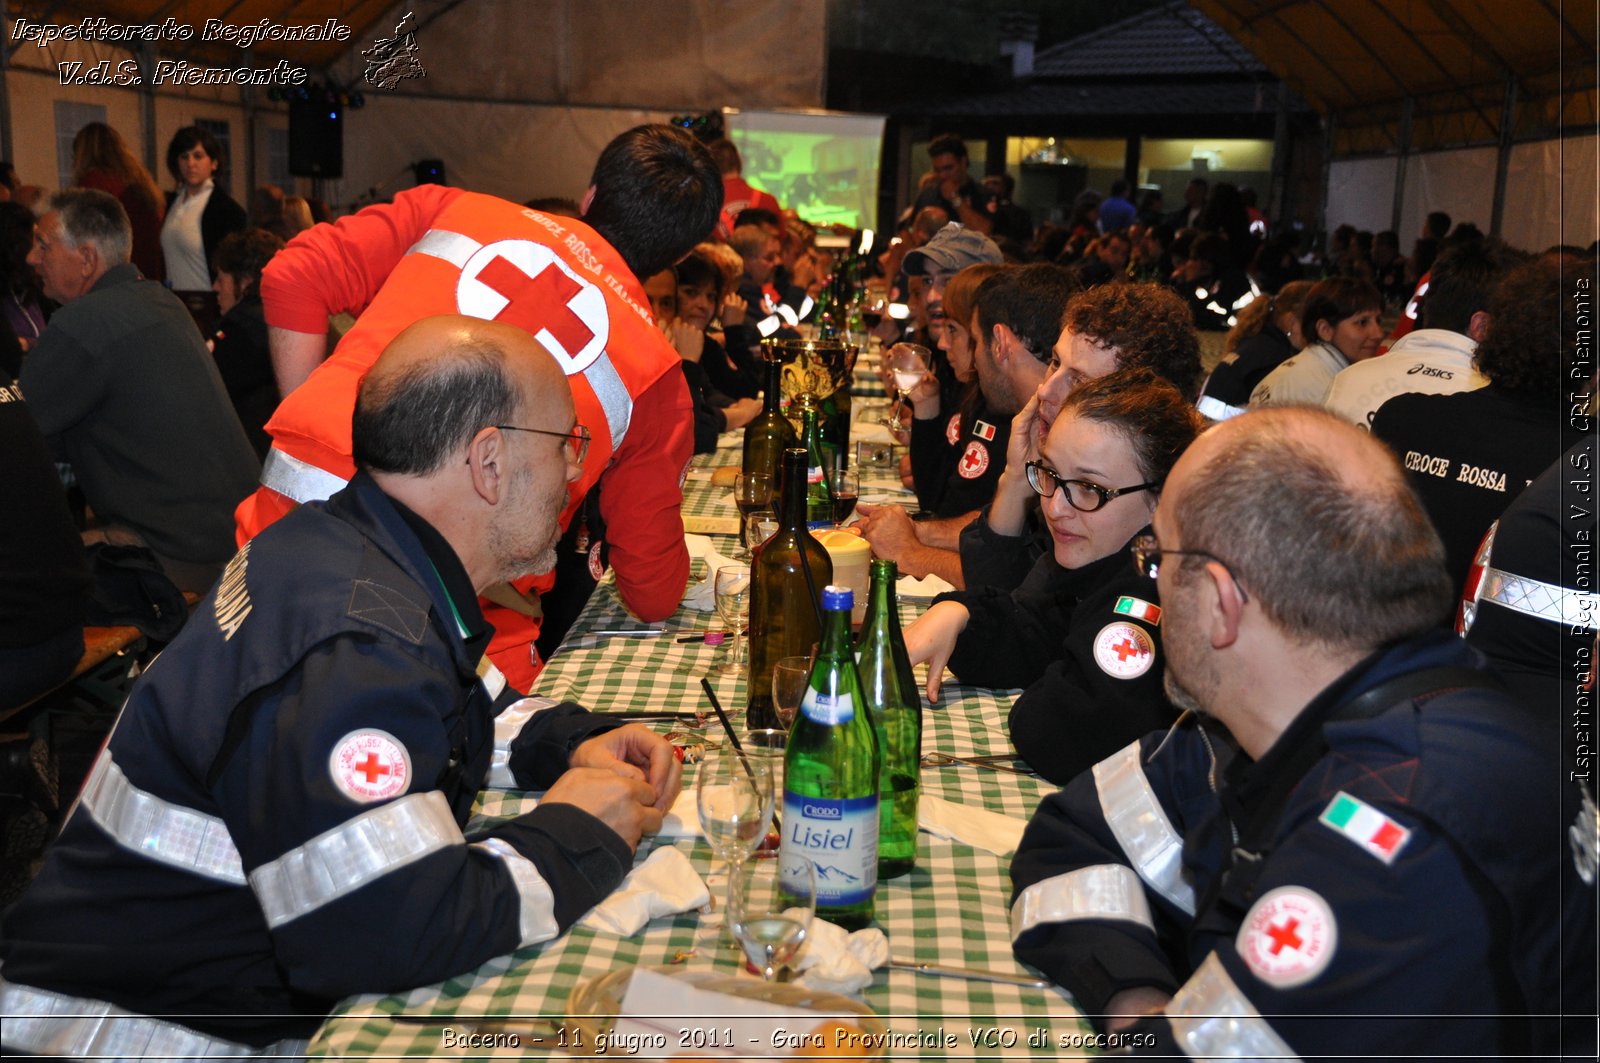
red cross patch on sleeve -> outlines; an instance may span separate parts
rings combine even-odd
[[[945,433],[945,437],[949,445],[953,447],[959,443],[960,435],[960,413],[952,414],[946,425]]]
[[[408,752],[395,736],[380,730],[368,729],[351,732],[339,740],[330,757],[329,766],[332,779],[339,790],[357,803],[372,803],[398,796],[407,790],[412,769]]]
[[[1106,674],[1119,679],[1132,679],[1144,675],[1155,662],[1155,646],[1148,632],[1134,624],[1126,622],[1114,622],[1102,628],[1093,642],[1093,656],[1096,664]]]
[[[964,453],[957,463],[957,471],[962,478],[976,479],[982,476],[990,465],[990,456],[987,448],[983,442],[975,439],[969,441]]]

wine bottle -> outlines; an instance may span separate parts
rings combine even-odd
[[[747,725],[752,729],[781,727],[772,702],[771,680],[774,664],[785,656],[810,656],[821,635],[820,590],[833,579],[831,558],[806,527],[806,493],[786,485],[805,485],[807,456],[805,450],[790,448],[783,451],[781,508],[779,530],[753,549],[751,561],[752,582],[750,604],[748,704]]]
[[[775,485],[780,471],[780,457],[783,450],[795,442],[796,436],[792,425],[782,412],[781,360],[769,353],[765,358],[765,387],[763,412],[746,427],[743,446],[742,470],[747,473],[764,473],[772,476]]]
[[[824,448],[820,429],[818,410],[814,404],[802,406],[802,423],[801,444],[807,452],[806,484],[806,518],[808,527],[815,529],[829,527],[833,522],[833,496],[830,475],[831,462]]]
[[[873,919],[878,859],[879,807],[878,780],[881,761],[875,734],[865,706],[850,637],[853,592],[847,587],[827,586],[822,599],[825,622],[822,644],[785,748],[782,856],[806,856],[815,867],[816,915],[850,930],[864,928]]]
[[[894,878],[912,871],[916,856],[920,786],[921,699],[902,634],[895,591],[897,569],[894,561],[878,559],[871,562],[871,582],[867,607],[858,642],[858,665],[864,698],[883,757],[879,783],[880,813],[878,874],[880,879]]]

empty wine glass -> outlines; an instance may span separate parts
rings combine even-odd
[[[775,712],[785,729],[790,729],[808,686],[811,658],[804,656],[792,656],[779,659],[774,666],[772,676],[772,694]]]
[[[697,767],[696,788],[697,809],[702,832],[717,858],[736,866],[759,845],[766,834],[775,806],[774,778],[771,758],[746,755],[730,747],[723,747],[707,756]]]
[[[749,549],[753,551],[778,531],[779,523],[776,515],[769,507],[751,512],[745,521],[745,534]]]
[[[883,360],[883,370],[895,387],[896,395],[895,401],[884,423],[888,427],[895,428],[899,426],[901,412],[908,394],[929,372],[931,365],[931,353],[928,348],[912,343],[897,343],[889,349]]]
[[[815,912],[815,872],[810,860],[794,854],[784,854],[776,861],[753,861],[734,866],[730,871],[727,893],[728,924],[750,963],[759,970],[766,981],[773,981],[778,970],[792,959],[807,939]]]
[[[744,622],[750,587],[750,568],[744,565],[731,565],[717,568],[714,578],[714,592],[716,609],[731,634],[732,641],[723,662],[717,666],[720,672],[726,674],[738,672],[742,669],[742,653],[741,628]]]

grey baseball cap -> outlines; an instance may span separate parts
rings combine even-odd
[[[903,267],[907,275],[920,275],[928,272],[931,267],[943,273],[952,274],[968,266],[983,263],[999,265],[1004,261],[1002,253],[995,242],[983,234],[952,221],[938,232],[924,245],[906,254]]]

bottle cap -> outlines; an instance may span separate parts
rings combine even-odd
[[[833,585],[826,585],[822,592],[822,606],[825,611],[849,611],[853,609],[853,591],[849,587]]]

